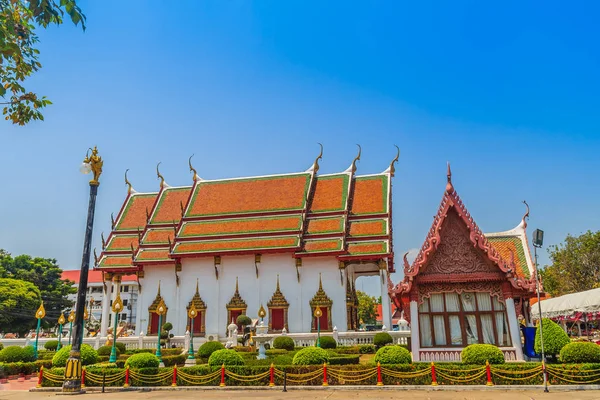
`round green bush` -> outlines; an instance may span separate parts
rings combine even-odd
[[[571,342],[568,336],[560,326],[550,319],[542,318],[542,324],[544,340],[544,348],[545,354],[554,356],[560,353],[561,349]],[[536,353],[541,354],[540,330],[538,325],[535,338],[534,349]]]
[[[218,350],[221,350],[225,348],[224,345],[217,341],[210,341],[201,345],[198,351],[198,358],[205,358],[203,359],[209,358],[212,353]]]
[[[116,346],[120,354],[124,354],[127,351],[126,346],[125,344],[120,342],[117,340]]]
[[[329,355],[327,351],[321,348],[315,347],[307,347],[297,352],[293,358],[292,365],[319,365],[324,363],[328,361]]]
[[[412,362],[411,354],[408,350],[401,346],[384,346],[379,349],[375,354],[374,361],[383,364],[408,364]]]
[[[22,347],[18,346],[9,346],[0,351],[0,362],[8,363],[19,362],[30,362],[35,361],[33,347],[31,346]]]
[[[494,345],[488,344],[472,344],[462,349],[461,356],[462,362],[466,364],[485,365],[487,360],[491,364],[503,364],[505,361],[502,351]]]
[[[359,345],[359,353],[362,354],[372,354],[376,352],[376,348],[374,345],[370,344],[362,344],[364,345]]]
[[[245,315],[239,315],[236,320],[236,324],[238,325],[247,326],[252,324],[252,322],[251,318]]]
[[[172,323],[168,322],[164,323],[162,329],[165,331],[169,331],[173,329],[173,327]]]
[[[47,350],[52,351],[56,351],[56,350],[58,346],[58,340],[49,340],[44,344],[44,348]]]
[[[600,363],[600,345],[590,342],[574,342],[563,347],[560,352],[560,360],[564,363]]]
[[[112,351],[112,346],[110,345],[104,345],[106,346],[101,346],[97,351],[98,355],[101,356],[110,356]],[[116,353],[118,357],[121,353],[117,345],[116,352]]]
[[[273,342],[273,347],[276,349],[282,349],[290,351],[294,351],[295,343],[293,339],[289,337],[285,336],[280,336],[276,338],[275,338]]]
[[[279,366],[283,366],[292,365],[293,363],[293,358],[287,355],[277,355],[273,360],[273,364]]]
[[[153,354],[149,353],[139,353],[131,356],[126,360],[125,366],[127,367],[139,369],[140,368],[158,368],[160,363],[158,357]]]
[[[324,349],[333,349],[337,348],[337,343],[333,337],[327,336],[321,336],[320,339],[320,347]]]
[[[223,365],[223,364],[227,366],[244,365],[244,360],[236,351],[227,349],[223,349],[214,351],[209,358],[208,363],[211,366],[219,366]]]
[[[81,347],[80,351],[82,363],[84,365],[89,365],[97,363],[98,358],[98,354],[90,345],[84,344]],[[69,354],[71,350],[72,345],[68,345],[63,347],[58,351],[56,353],[52,359],[52,367],[65,367],[67,359],[69,358]]]
[[[389,344],[393,343],[393,339],[391,335],[389,333],[385,332],[380,332],[374,335],[373,342],[376,348],[380,348]]]

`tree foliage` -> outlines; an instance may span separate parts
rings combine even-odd
[[[24,125],[32,120],[43,120],[41,109],[52,103],[49,100],[29,91],[23,86],[23,82],[42,67],[39,61],[39,50],[35,47],[39,40],[35,31],[37,27],[45,28],[52,24],[59,25],[63,23],[63,17],[65,12],[74,24],[80,24],[85,30],[85,18],[75,0],[0,0],[0,98],[5,118],[15,124]]]
[[[23,334],[27,332],[35,326],[35,313],[40,304],[41,300],[40,290],[32,283],[14,279],[0,278],[0,330],[16,333]]]
[[[36,258],[26,255],[21,255],[13,258],[12,256],[4,251],[0,251],[0,278],[8,278],[16,280],[25,281],[25,283],[31,283],[36,290],[38,295],[34,309],[30,312],[29,308],[24,307],[24,303],[18,302],[12,313],[22,315],[23,318],[29,318],[30,324],[29,328],[35,327],[35,311],[40,303],[39,299],[40,293],[46,310],[46,316],[42,322],[44,327],[49,327],[54,326],[62,311],[73,307],[73,302],[67,299],[68,295],[76,292],[76,290],[72,285],[73,282],[61,280],[62,271],[54,259]]]
[[[365,324],[375,324],[377,317],[377,308],[378,300],[374,296],[370,296],[365,293],[361,291],[357,290],[356,292],[358,299],[358,316],[360,321]]]
[[[589,231],[577,237],[568,235],[563,243],[548,247],[552,264],[540,271],[543,280],[544,290],[554,296],[559,296],[564,294],[582,291],[600,287],[600,231],[596,232]]]

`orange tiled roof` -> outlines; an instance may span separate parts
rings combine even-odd
[[[190,242],[179,242],[175,247],[173,253],[175,254],[196,253],[200,252],[204,253],[233,251],[246,250],[262,250],[288,248],[294,248],[299,246],[299,237],[295,236],[284,236],[280,237],[227,240],[223,240]]]
[[[303,218],[299,215],[291,215],[293,216],[248,218],[232,219],[224,219],[205,221],[195,221],[185,222],[179,234],[180,237],[198,237],[215,236],[236,234],[267,233],[293,231],[300,231]]]
[[[166,188],[161,194],[153,214],[150,222],[153,224],[162,224],[167,223],[172,224],[173,222],[178,223],[181,218],[181,204],[185,207],[191,191],[191,187],[187,187],[183,188]]]
[[[271,177],[216,181],[201,181],[195,187],[190,206],[187,211],[186,217],[196,217],[218,215],[253,213],[290,210],[302,210],[305,206],[311,176],[308,172],[303,174],[275,176]]]
[[[108,252],[117,251],[130,251],[132,246],[137,247],[139,242],[137,234],[113,234],[109,240],[106,247],[104,251]]]
[[[386,240],[377,240],[379,241],[358,242],[348,243],[348,247],[347,250],[349,255],[369,255],[386,254],[388,251],[388,244]]]
[[[162,261],[170,261],[174,263],[174,260],[169,258],[169,249],[168,248],[164,249],[142,249],[138,254],[136,258],[136,262],[144,262],[151,261],[155,262]]]
[[[132,267],[132,261],[131,256],[129,256],[105,255],[107,256],[102,257],[98,266],[99,269],[116,268],[128,268]]]
[[[321,234],[338,233],[342,234],[344,229],[344,217],[332,217],[330,218],[317,218],[309,219],[308,222],[307,234]]]
[[[388,213],[388,175],[375,175],[373,176],[358,177],[355,179],[351,214],[356,215],[379,214]]]
[[[152,209],[157,196],[156,192],[151,194],[133,194],[129,199],[117,223],[116,230],[129,230],[144,229],[147,222],[147,212],[149,213]]]
[[[307,253],[313,253],[337,251],[341,251],[343,243],[341,239],[337,238],[333,238],[331,239],[307,239],[303,246],[302,252]]]
[[[316,178],[313,200],[309,211],[313,213],[337,211],[342,211],[346,209],[349,180],[349,174],[340,174],[338,175],[331,175]]]
[[[142,239],[142,245],[149,245],[168,244],[169,238],[173,243],[175,239],[175,233],[173,228],[168,227],[166,228],[149,228],[144,235]]]
[[[355,237],[376,236],[387,235],[387,223],[386,219],[375,219],[373,220],[357,220],[350,222],[350,236]]]
[[[511,237],[487,237],[488,240],[504,260],[510,261],[513,256],[517,275],[521,277],[530,278],[530,274],[525,255],[525,250],[522,242],[520,238],[515,236]]]

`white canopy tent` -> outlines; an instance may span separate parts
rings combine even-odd
[[[584,314],[594,314],[595,318],[600,312],[600,287],[592,290],[569,294],[541,301],[542,316],[545,318],[557,318],[561,317],[566,318],[574,316],[579,313]],[[539,309],[537,304],[532,306],[532,318],[539,319]]]

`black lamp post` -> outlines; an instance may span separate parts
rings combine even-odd
[[[544,341],[543,338],[542,310],[541,307],[540,284],[538,268],[538,260],[537,249],[543,247],[543,239],[544,233],[541,229],[536,229],[533,233],[533,241],[535,262],[536,274],[535,272],[536,281],[537,301],[538,305],[539,319],[540,339],[541,351],[542,364],[543,368],[543,373],[544,391],[548,393],[547,379],[545,363]]]
[[[94,178],[89,182],[90,190],[86,229],[77,296],[75,315],[73,344],[71,349],[69,358],[66,363],[63,387],[63,392],[72,393],[81,393],[81,381],[82,367],[80,350],[83,337],[83,316],[86,303],[86,297],[90,256],[96,197],[99,184],[99,178],[102,172],[103,163],[102,158],[98,155],[98,151],[95,146],[93,149],[89,149],[81,168],[81,172],[86,174],[92,172]]]

